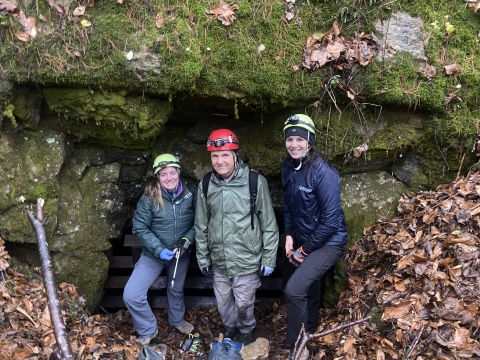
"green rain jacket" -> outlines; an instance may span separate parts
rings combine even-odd
[[[174,199],[173,199],[162,189],[164,205],[164,209],[158,208],[155,203],[144,194],[138,203],[133,222],[133,226],[132,233],[139,238],[142,244],[142,253],[147,256],[166,265],[169,261],[160,259],[159,254],[165,248],[173,250],[176,243],[180,240],[185,237],[193,244],[195,240],[194,225],[194,214],[197,189],[182,180],[183,192]],[[186,257],[190,256],[190,252],[188,251],[181,256]]]
[[[202,183],[200,181],[195,216],[195,229],[197,246],[196,253],[198,264],[200,268],[212,265],[215,270],[227,276],[232,277],[249,274],[259,270],[261,264],[275,268],[276,262],[279,234],[271,199],[266,179],[259,173],[258,180],[258,190],[254,223],[255,230],[251,228],[250,202],[250,194],[248,181],[249,167],[242,164],[236,176],[227,183],[217,177],[214,172],[211,176],[206,199],[202,191]]]

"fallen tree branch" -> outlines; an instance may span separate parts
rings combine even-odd
[[[53,328],[57,344],[62,355],[62,359],[69,360],[73,360],[73,357],[70,345],[62,319],[59,307],[53,273],[48,248],[44,226],[44,215],[43,210],[44,200],[40,198],[37,201],[37,216],[35,217],[31,211],[28,211],[28,217],[36,233],[42,267],[42,271],[43,281],[47,296],[47,301]]]
[[[413,342],[409,348],[406,354],[405,359],[409,359],[415,348],[416,347],[421,336],[425,327],[425,324],[422,324],[421,328],[417,334]]]
[[[368,317],[349,323],[341,325],[329,330],[320,333],[310,334],[305,332],[305,328],[303,324],[295,345],[293,356],[293,360],[298,360],[302,352],[305,347],[307,342],[312,339],[322,337],[327,335],[344,329],[366,321],[372,318],[369,315]]]

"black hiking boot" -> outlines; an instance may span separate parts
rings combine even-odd
[[[237,340],[244,345],[248,345],[252,343],[254,340],[253,334],[252,332],[246,333],[242,333],[240,332],[238,336]]]
[[[228,329],[224,327],[221,331],[221,332],[224,336],[224,338],[234,339],[232,338],[238,333],[238,329],[236,328],[232,329]]]

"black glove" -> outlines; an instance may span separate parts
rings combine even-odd
[[[293,249],[292,249],[287,256],[289,260],[295,267],[299,267],[303,262],[308,255],[303,249],[303,247],[301,247],[294,251]]]
[[[191,244],[189,240],[185,237],[181,239],[175,244],[175,248],[178,248],[180,252],[180,257],[183,253],[187,252]]]
[[[202,268],[201,269],[202,274],[208,277],[213,277],[213,273],[214,274],[212,267],[211,269],[211,266],[207,266]]]

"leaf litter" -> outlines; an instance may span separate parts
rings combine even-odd
[[[350,69],[357,63],[363,66],[367,66],[378,52],[381,46],[379,41],[373,33],[368,34],[360,33],[356,33],[354,37],[344,37],[341,33],[341,29],[336,20],[331,27],[333,28],[326,33],[317,32],[308,38],[304,49],[303,58],[303,66],[311,70],[319,69],[325,65],[330,64],[337,69],[341,71]]]
[[[453,359],[472,359],[480,357],[479,331],[480,285],[480,240],[478,236],[480,221],[480,170],[471,170],[467,176],[458,178],[450,184],[441,185],[434,191],[405,194],[399,201],[397,217],[382,219],[372,226],[364,229],[364,235],[346,254],[348,288],[341,293],[335,309],[320,309],[318,332],[325,331],[370,315],[374,319],[310,341],[308,346],[315,359],[388,359]],[[52,359],[57,350],[50,320],[45,292],[38,268],[27,268],[27,276],[20,266],[12,267],[3,241],[0,237],[0,340],[0,359]],[[127,310],[91,315],[84,309],[85,301],[71,284],[62,283],[58,288],[58,297],[72,350],[79,359],[136,359],[141,349],[135,344],[136,334]],[[162,342],[169,348],[165,359],[206,359],[211,343],[219,333],[222,325],[216,306],[209,309],[188,308],[184,318],[194,324],[197,335],[204,340],[197,355],[182,353],[179,345],[186,338],[167,324],[165,309],[154,309],[159,327],[159,334],[150,345],[161,352],[157,345]],[[270,340],[270,359],[287,360],[288,349],[284,344],[286,325],[286,305],[256,303],[255,314],[257,320],[256,335]]]

